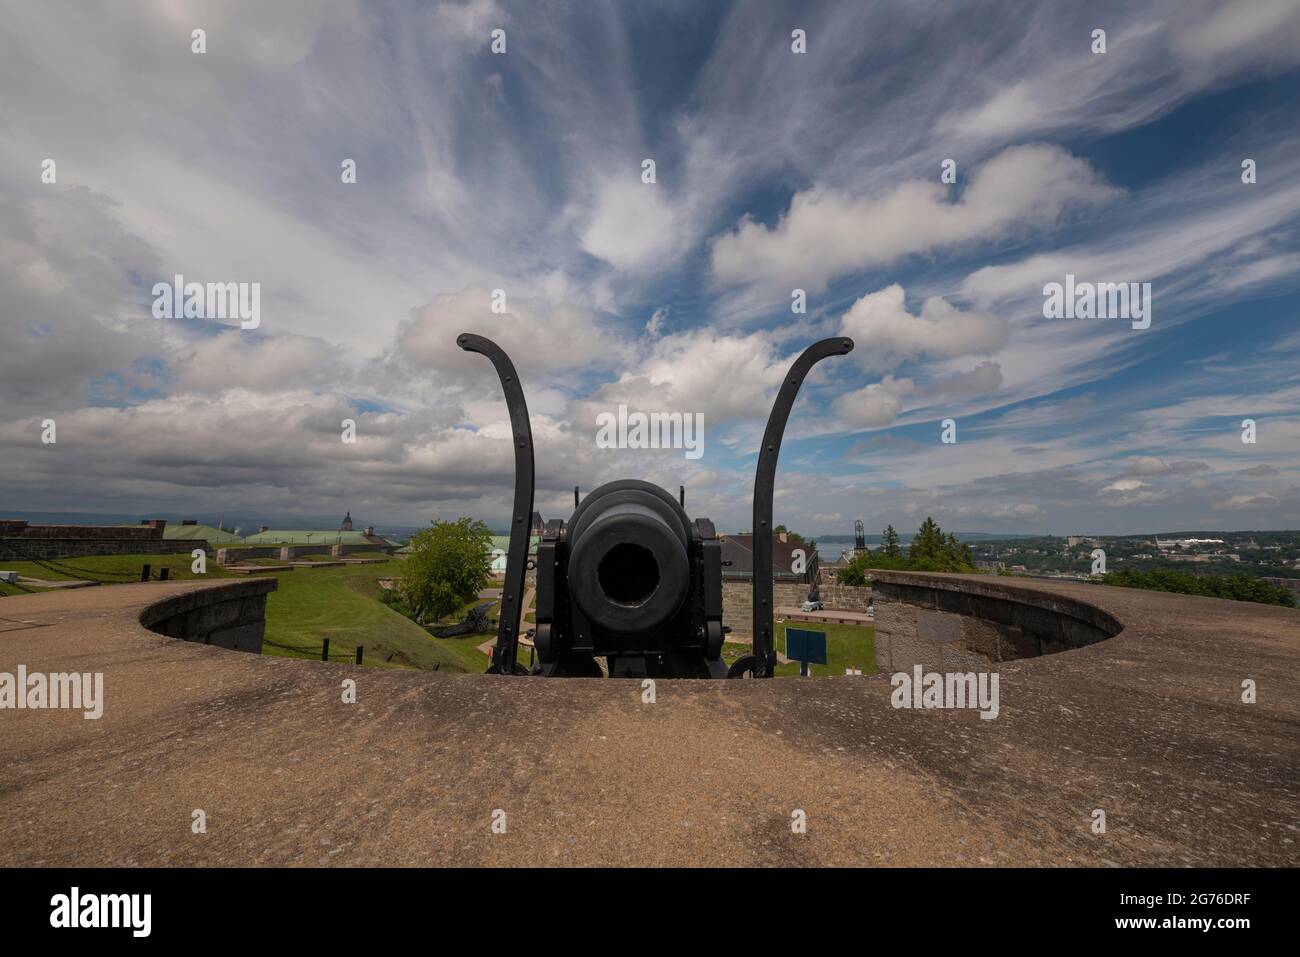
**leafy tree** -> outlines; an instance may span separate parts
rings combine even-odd
[[[445,617],[475,598],[490,581],[492,535],[486,524],[463,517],[455,521],[436,522],[411,538],[411,551],[404,563],[403,572],[395,585],[401,599],[420,621],[434,621]]]
[[[883,533],[883,554],[890,557],[901,557],[901,550],[899,544],[899,537],[897,532],[891,524],[888,524]]]

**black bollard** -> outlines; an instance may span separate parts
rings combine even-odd
[[[142,567],[140,581],[142,582],[146,582],[150,580],[151,570],[151,566],[145,563]]]
[[[363,659],[363,646],[358,645],[356,649],[356,665],[362,665]]]
[[[321,654],[321,659],[323,662],[328,661],[329,649],[329,638],[327,637],[323,639],[323,644]]]

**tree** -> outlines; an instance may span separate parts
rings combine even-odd
[[[865,584],[869,569],[938,572],[970,573],[974,571],[973,556],[968,545],[961,543],[952,532],[945,535],[932,518],[926,517],[904,556],[897,543],[897,534],[890,525],[885,531],[886,548],[880,551],[856,555],[838,574],[838,582],[849,585]]]
[[[454,522],[437,522],[413,536],[410,543],[411,550],[397,584],[397,592],[419,621],[435,621],[447,616],[474,599],[490,580],[492,534],[483,522],[463,517]]]
[[[941,561],[947,556],[946,543],[942,531],[932,518],[927,516],[910,545],[908,552],[908,557],[913,560]]]

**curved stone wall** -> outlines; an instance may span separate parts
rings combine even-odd
[[[966,577],[923,576],[900,572],[873,572],[876,670],[886,674],[909,670],[916,665],[935,670],[981,670],[999,662],[1051,654],[1096,643],[1119,633],[1123,626],[1110,614],[1093,605],[1062,594],[1017,587],[1002,579],[990,577],[987,582]]]
[[[266,577],[200,590],[188,591],[151,604],[140,613],[140,623],[148,630],[171,637],[260,655],[265,629],[265,609],[268,594],[278,588],[275,578]]]

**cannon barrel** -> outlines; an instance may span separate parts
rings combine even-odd
[[[684,517],[674,503],[643,489],[626,489],[612,493],[590,495],[587,508],[576,515],[569,539],[569,589],[575,604],[595,625],[623,635],[639,635],[664,624],[680,611],[690,586],[689,539]]]

